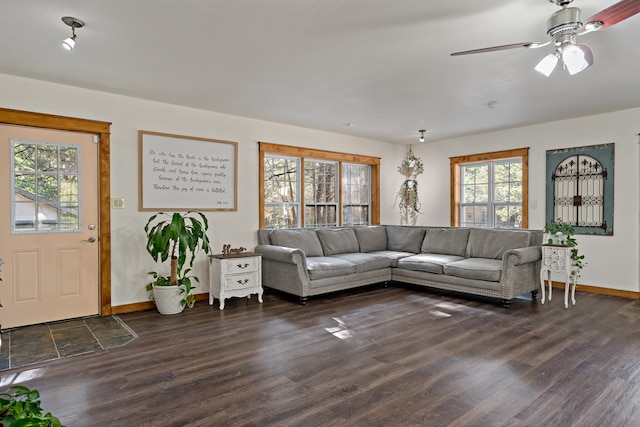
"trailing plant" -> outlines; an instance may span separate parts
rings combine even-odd
[[[571,248],[571,254],[570,256],[572,268],[572,281],[576,281],[579,276],[580,278],[580,273],[586,264],[584,261],[585,256],[579,253],[577,240],[574,238],[575,230],[573,226],[559,218],[555,221],[546,225],[542,230],[549,235],[547,240],[548,244],[557,244]]]
[[[58,418],[54,416],[49,412],[42,414],[43,410],[40,406],[40,396],[39,392],[20,385],[14,385],[7,391],[0,393],[0,420],[3,427],[63,427]]]
[[[419,213],[421,206],[418,195],[418,180],[405,180],[400,189],[398,193],[398,197],[400,198],[399,207],[401,210],[405,209],[409,209]]]
[[[397,204],[400,210],[401,218],[401,224],[408,224],[415,225],[421,206],[418,195],[418,185],[417,176],[424,172],[424,165],[420,158],[415,156],[410,146],[401,163],[397,168],[398,172],[403,175],[405,179],[396,195],[394,206]]]
[[[146,250],[154,260],[164,262],[170,258],[170,276],[164,276],[156,272],[148,272],[154,280],[146,285],[148,290],[154,286],[178,285],[183,295],[182,304],[192,307],[194,302],[194,297],[191,292],[194,287],[192,281],[199,282],[198,278],[189,274],[193,266],[196,253],[201,250],[207,254],[211,252],[209,241],[207,236],[208,226],[208,220],[201,212],[189,211],[182,214],[178,213],[169,214],[162,212],[152,215],[147,222],[144,229],[147,236]]]

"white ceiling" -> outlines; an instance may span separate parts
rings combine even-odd
[[[43,0],[15,1],[3,0],[0,9],[0,72],[203,109],[405,144],[417,142],[418,129],[428,129],[427,142],[468,134],[589,115],[640,106],[640,14],[603,31],[582,35],[579,42],[590,44],[596,61],[592,67],[572,77],[559,67],[548,79],[533,71],[533,66],[552,49],[520,49],[454,57],[452,52],[512,43],[547,40],[546,19],[559,8],[547,0],[84,0]],[[71,31],[60,19],[67,14],[85,21],[86,27],[77,30],[77,47],[72,53],[64,51],[59,44]],[[617,0],[575,0],[572,6],[582,8],[583,21]],[[490,101],[498,101],[498,109],[487,108]]]

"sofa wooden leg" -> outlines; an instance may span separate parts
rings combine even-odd
[[[502,307],[507,309],[509,308],[511,304],[511,300],[506,299],[502,299]]]
[[[299,303],[302,305],[306,305],[308,298],[309,297],[299,297]]]

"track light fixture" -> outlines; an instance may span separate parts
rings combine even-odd
[[[425,141],[425,138],[424,133],[427,131],[423,129],[424,130],[419,130],[418,132],[420,133],[419,142],[421,143]]]
[[[67,38],[62,41],[62,45],[66,50],[71,51],[75,48],[76,39],[75,28],[81,28],[85,25],[83,21],[79,19],[70,16],[62,17],[62,21],[67,25],[71,27],[72,31],[72,36]]]

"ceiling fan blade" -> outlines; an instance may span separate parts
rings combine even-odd
[[[585,25],[594,22],[603,22],[603,26],[597,29],[603,29],[616,24],[636,14],[640,13],[640,0],[623,0],[597,13],[586,20]]]
[[[449,55],[453,56],[457,56],[471,54],[481,53],[519,48],[525,47],[526,48],[537,48],[545,46],[551,42],[526,42],[524,43],[519,43],[497,46],[471,50],[452,53]]]

